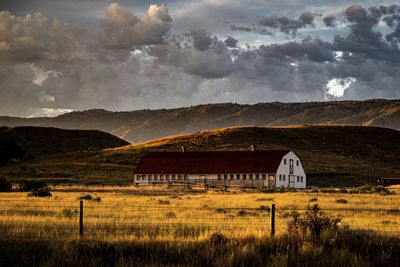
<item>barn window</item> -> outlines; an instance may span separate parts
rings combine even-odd
[[[177,176],[173,175],[172,176],[172,180],[175,180],[175,177]]]
[[[259,180],[259,174],[255,174],[256,181],[257,180]]]
[[[285,177],[286,178],[284,174],[283,176],[283,181],[285,181]]]
[[[266,174],[262,174],[262,180],[266,180]]]
[[[285,158],[284,160],[284,165],[288,164],[287,163],[287,160]]]
[[[157,181],[158,179],[158,175],[154,175],[154,180]]]
[[[236,174],[236,179],[239,180],[240,180],[240,174]]]
[[[242,176],[243,180],[246,180],[247,176],[248,175],[244,174]]]
[[[182,180],[182,175],[178,175],[178,180]]]
[[[300,182],[300,178],[301,177],[297,176],[297,182]]]
[[[164,177],[164,175],[160,175],[160,181],[163,181]]]
[[[218,180],[221,180],[221,175],[219,173],[217,176]]]
[[[166,180],[169,180],[170,179],[170,175],[166,175]]]
[[[253,178],[253,174],[249,174],[249,179],[252,180]]]
[[[224,180],[227,180],[228,176],[227,174],[224,174]]]
[[[188,175],[184,175],[184,179],[187,180],[188,179]]]
[[[230,174],[230,180],[233,180],[234,179],[234,175],[232,174]]]
[[[282,181],[282,175],[280,173],[279,177],[279,181]]]
[[[148,175],[149,182],[150,181],[152,180],[152,175]]]
[[[303,176],[301,176],[301,181],[303,184]]]
[[[299,166],[299,160],[296,160],[296,166]]]

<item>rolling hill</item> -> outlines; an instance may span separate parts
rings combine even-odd
[[[28,118],[0,117],[0,125],[11,127],[20,126],[31,126],[54,127],[68,129],[95,129],[111,133],[132,143],[140,142],[178,134],[189,134],[194,132],[228,127],[247,126],[281,126],[297,124],[336,124],[386,127],[394,129],[400,129],[400,100],[368,100],[364,101],[343,101],[296,103],[261,103],[253,105],[242,105],[229,103],[202,105],[175,109],[143,110],[120,112],[114,112],[98,109],[74,112],[65,114],[52,118]]]
[[[287,127],[243,127],[227,128],[184,135],[173,136],[152,141],[96,151],[86,151],[78,153],[73,153],[50,159],[33,160],[17,164],[8,165],[0,168],[0,175],[16,179],[30,177],[37,177],[44,178],[54,181],[92,183],[100,183],[132,182],[132,173],[140,159],[149,151],[180,151],[180,146],[186,146],[190,151],[203,150],[248,150],[250,145],[256,145],[258,150],[269,149],[292,149],[302,158],[308,177],[308,185],[331,185],[350,186],[368,183],[375,183],[377,177],[384,176],[400,176],[400,131],[377,127],[325,125],[304,125]]]
[[[32,127],[16,127],[14,128],[0,127],[0,163],[6,163],[10,161],[19,161],[24,159],[28,159],[48,157],[53,157],[60,154],[76,152],[89,149],[101,149],[127,145],[129,143],[110,134],[95,130],[67,130],[54,128]]]

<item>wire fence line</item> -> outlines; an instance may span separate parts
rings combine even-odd
[[[175,235],[190,236],[212,231],[258,231],[264,233],[275,233],[275,227],[284,228],[287,224],[289,215],[283,213],[295,211],[304,212],[305,208],[282,206],[274,204],[270,206],[264,205],[257,207],[213,207],[207,206],[197,207],[166,205],[162,204],[125,206],[120,204],[106,204],[99,202],[86,201],[84,206],[82,201],[61,202],[57,201],[41,201],[39,205],[28,202],[16,205],[5,203],[0,204],[0,230],[3,235],[8,234],[28,232],[33,233],[39,236],[54,233],[62,235],[67,235],[78,232],[87,235],[155,236],[160,235]],[[322,208],[323,211],[341,214],[351,212],[386,214],[395,221],[385,220],[384,215],[379,222],[368,222],[357,226],[357,228],[372,230],[383,233],[400,234],[400,208],[389,209],[355,208]]]

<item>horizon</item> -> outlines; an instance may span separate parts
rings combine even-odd
[[[6,115],[0,115],[0,117],[20,118],[25,119],[50,118],[55,118],[67,114],[84,112],[91,111],[103,111],[113,113],[127,113],[141,111],[168,111],[175,110],[192,108],[204,106],[215,105],[224,105],[231,104],[229,105],[247,106],[251,106],[263,104],[272,104],[276,103],[281,104],[300,104],[323,103],[328,103],[351,102],[380,102],[378,101],[387,102],[393,102],[400,101],[400,99],[393,99],[375,98],[371,98],[373,99],[355,100],[350,99],[338,100],[310,101],[304,102],[295,102],[297,101],[289,102],[276,101],[266,102],[260,102],[251,104],[245,103],[228,102],[212,103],[199,104],[195,105],[187,106],[183,106],[168,108],[158,108],[150,109],[152,108],[147,108],[128,110],[112,110],[101,108],[91,108],[79,110],[69,110],[64,112],[60,111],[61,112],[41,113],[46,116],[29,116],[25,117]]]

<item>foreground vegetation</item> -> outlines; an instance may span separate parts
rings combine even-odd
[[[400,260],[400,239],[396,237],[385,237],[362,231],[340,230],[334,234],[328,233],[316,241],[309,238],[292,238],[286,234],[273,239],[267,237],[227,238],[219,234],[215,234],[207,239],[188,241],[154,240],[126,240],[122,241],[110,240],[60,240],[38,239],[34,240],[11,238],[1,238],[0,243],[0,255],[4,255],[1,262],[5,266],[268,266],[396,266]]]
[[[256,266],[264,265],[279,266],[395,266],[400,259],[400,188],[390,188],[395,194],[379,194],[375,193],[355,194],[337,192],[325,193],[320,190],[295,192],[271,193],[233,191],[225,192],[214,190],[206,192],[200,189],[160,188],[58,186],[52,188],[52,196],[43,198],[29,197],[26,192],[0,193],[0,266],[97,266],[101,265],[116,266]],[[79,200],[84,200],[84,235],[81,239],[78,234]],[[273,202],[276,206],[276,234],[274,238],[270,238],[270,207]],[[312,207],[305,211],[306,206]]]

